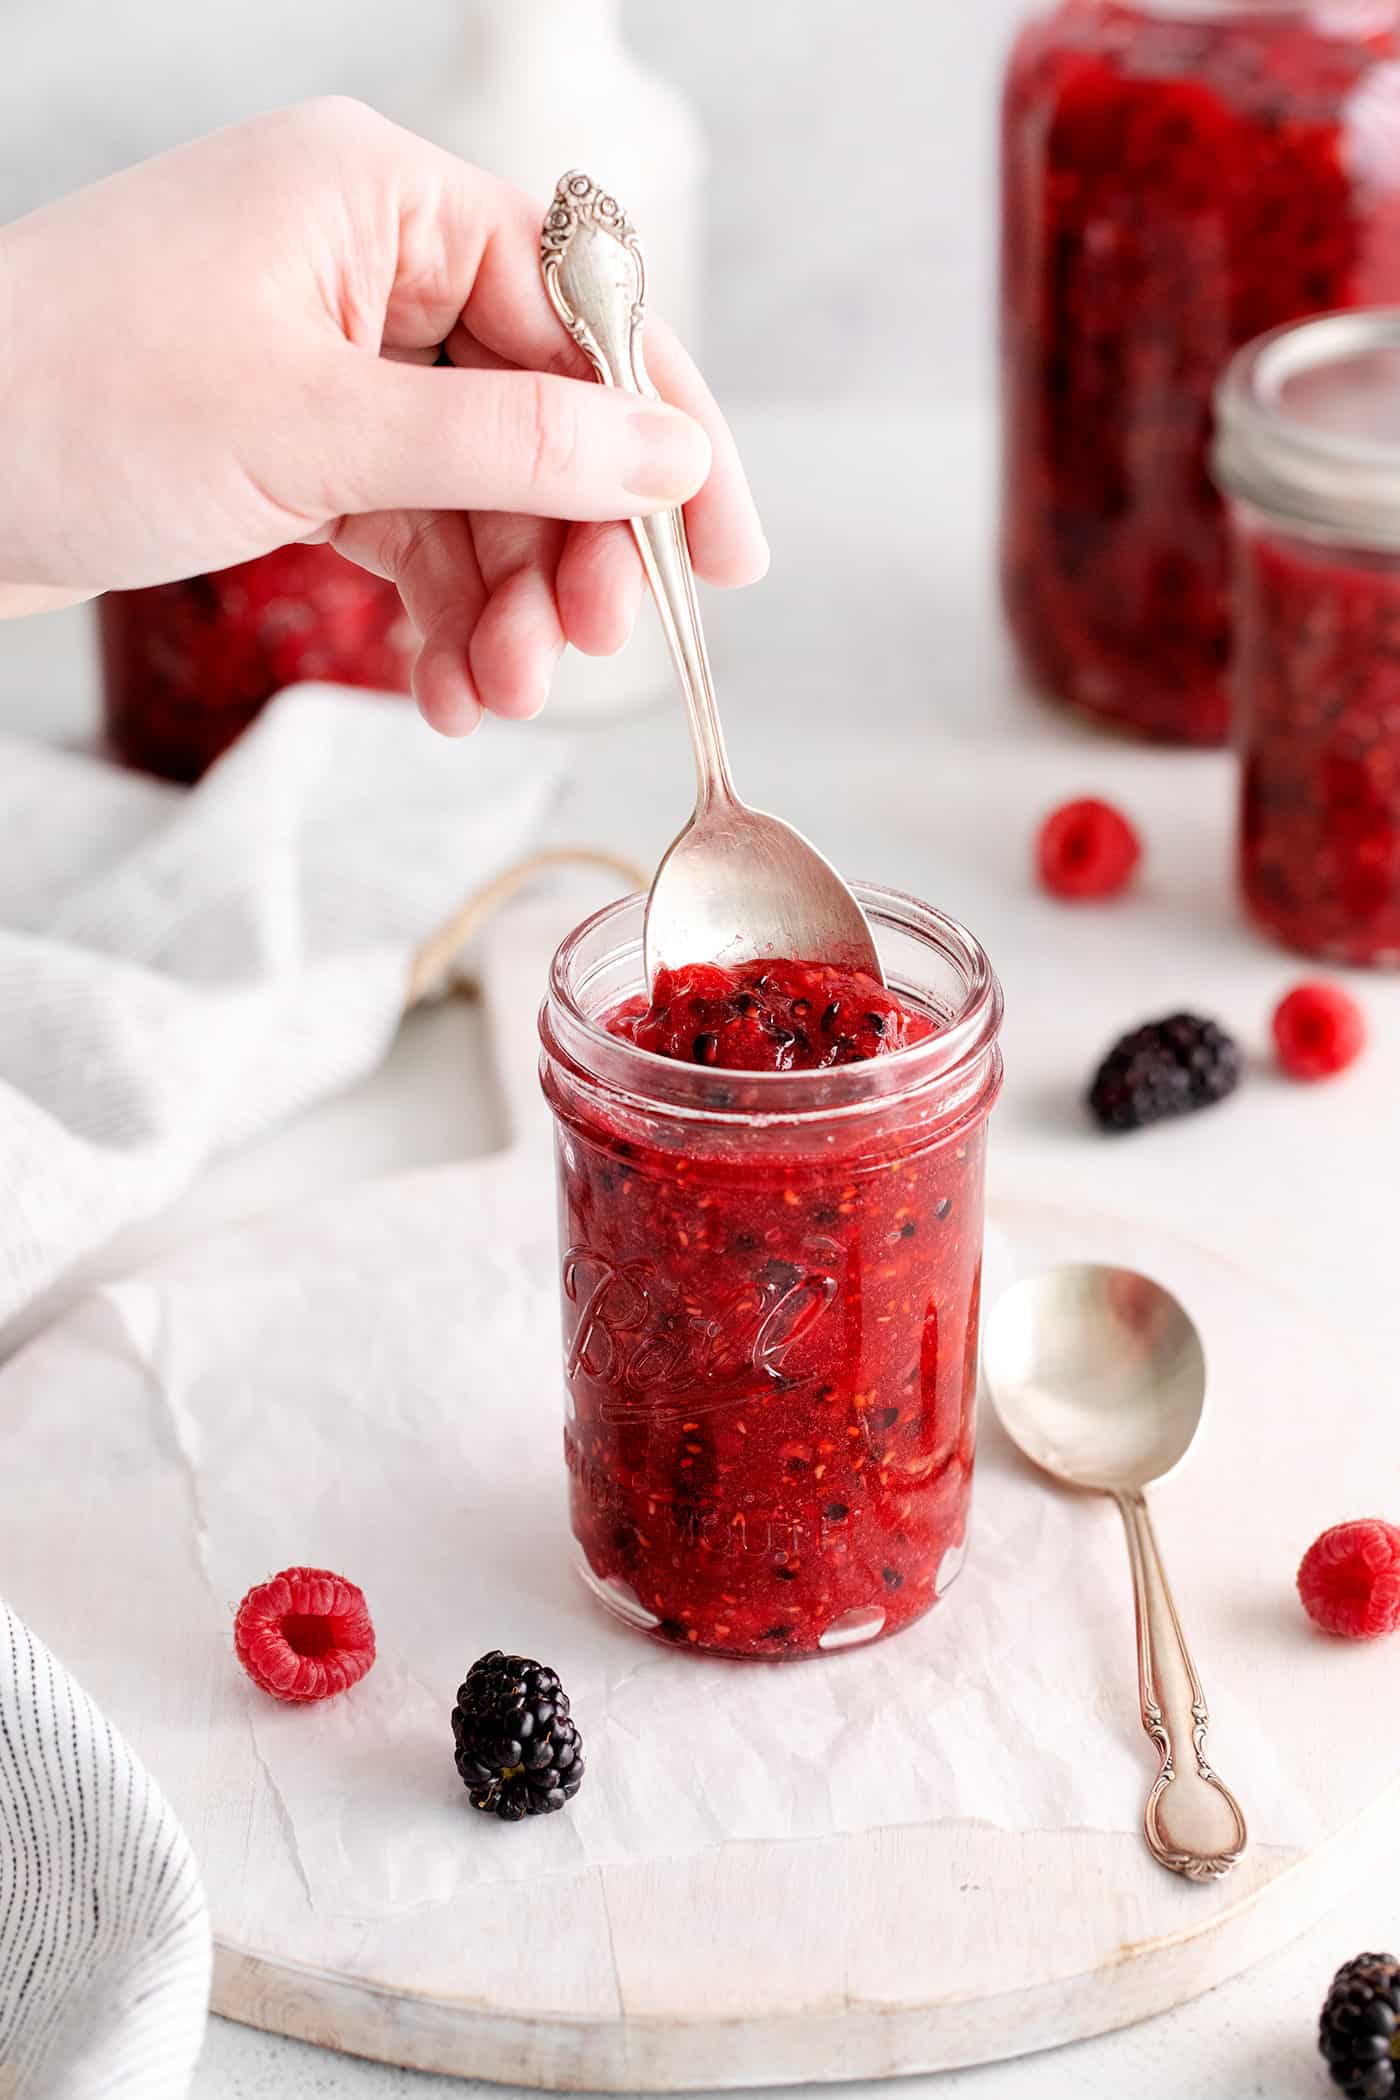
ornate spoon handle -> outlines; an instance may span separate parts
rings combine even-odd
[[[1116,1495],[1126,1530],[1136,1603],[1140,1691],[1143,1726],[1159,1750],[1160,1770],[1145,1811],[1144,1832],[1153,1855],[1163,1866],[1199,1882],[1221,1878],[1236,1865],[1248,1840],[1244,1817],[1234,1798],[1212,1770],[1205,1755],[1209,1717],[1201,1684],[1185,1641],[1144,1496],[1138,1491]]]
[[[565,328],[584,351],[602,384],[657,399],[644,361],[645,269],[638,237],[622,207],[583,172],[572,171],[561,177],[541,235],[541,266],[548,295]],[[699,812],[716,802],[736,800],[715,697],[682,512],[676,509],[629,520],[687,706],[697,770]]]

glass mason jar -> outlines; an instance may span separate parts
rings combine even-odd
[[[1003,586],[1009,621],[1029,676],[1048,693],[1119,726],[1156,738],[1210,744],[1227,736],[1228,583],[1224,525],[1207,466],[1212,390],[1232,350],[1276,325],[1323,311],[1400,300],[1400,7],[1395,0],[1062,0],[1024,28],[1010,59],[1003,106],[1002,372],[1004,433]]]
[[[979,944],[939,912],[890,891],[859,888],[879,937],[892,991],[945,1023],[941,1032],[891,1056],[828,1070],[778,1074],[715,1070],[660,1058],[599,1025],[643,985],[641,897],[610,906],[575,932],[556,955],[542,1021],[544,1088],[556,1118],[566,1399],[565,1449],[580,1569],[596,1595],[633,1626],[699,1652],[774,1659],[852,1645],[900,1630],[935,1604],[963,1562],[974,1451],[985,1129],[1000,1083],[1001,989]]]
[[[331,546],[295,544],[222,571],[150,588],[109,592],[98,602],[106,738],[110,751],[124,763],[175,781],[194,782],[219,757],[278,690],[303,680],[325,680],[406,693],[413,659],[411,630],[395,587],[342,557]]]
[[[1229,499],[1234,541],[1236,735],[1242,763],[1240,877],[1248,909],[1260,927],[1305,953],[1361,964],[1400,965],[1400,308],[1373,313],[1330,316],[1274,332],[1237,355],[1219,389],[1216,474]]]

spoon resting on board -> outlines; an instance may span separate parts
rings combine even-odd
[[[1061,1483],[1113,1496],[1125,1525],[1136,1607],[1142,1726],[1157,1748],[1160,1768],[1143,1818],[1147,1844],[1160,1865],[1196,1881],[1219,1880],[1236,1865],[1248,1841],[1244,1815],[1207,1760],[1208,1709],[1172,1595],[1143,1491],[1182,1464],[1201,1427],[1206,1389],[1205,1354],[1199,1335],[1183,1306],[1160,1285],[1128,1269],[1070,1263],[1025,1279],[1003,1294],[988,1317],[982,1348],[986,1384],[1004,1428],[1027,1458]]]
[[[883,984],[883,971],[869,922],[854,895],[825,857],[791,826],[744,803],[735,790],[721,728],[682,512],[676,508],[630,522],[685,701],[698,774],[694,814],[661,861],[648,896],[644,930],[644,963],[649,986],[661,969],[779,957],[864,970]],[[644,362],[645,270],[638,238],[620,204],[586,175],[575,170],[561,177],[541,234],[541,263],[546,289],[556,312],[604,385],[656,399]]]

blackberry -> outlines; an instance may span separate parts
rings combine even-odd
[[[532,1660],[492,1650],[473,1665],[460,1688],[452,1716],[456,1766],[475,1808],[510,1821],[561,1809],[578,1791],[585,1771],[581,1741],[557,1674]]]
[[[1113,1133],[1131,1131],[1211,1105],[1228,1097],[1239,1084],[1243,1067],[1237,1045],[1216,1023],[1184,1012],[1138,1028],[1119,1039],[1100,1066],[1089,1091],[1088,1106],[1102,1128]]]
[[[1389,2100],[1400,2092],[1400,1961],[1390,1954],[1362,1954],[1341,1967],[1332,1981],[1320,2018],[1319,2047],[1328,2064],[1332,2080],[1350,2100]]]

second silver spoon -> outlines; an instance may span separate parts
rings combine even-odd
[[[1158,1751],[1159,1769],[1143,1822],[1148,1845],[1160,1864],[1195,1881],[1217,1880],[1234,1868],[1247,1842],[1244,1814],[1207,1759],[1208,1715],[1205,1698],[1178,1616],[1143,1492],[1182,1463],[1201,1426],[1206,1390],[1205,1356],[1198,1332],[1180,1302],[1154,1281],[1128,1269],[1071,1263],[1022,1280],[997,1300],[982,1338],[986,1383],[1004,1427],[1028,1458],[1060,1481],[1113,1496],[1125,1524],[1136,1605],[1142,1722]]]
[[[682,512],[677,509],[630,521],[687,707],[697,770],[695,813],[662,860],[653,881],[645,915],[644,960],[649,985],[660,969],[707,962],[729,965],[765,956],[862,968],[883,982],[883,970],[868,921],[856,898],[829,862],[794,828],[745,804],[734,788],[717,708]],[[642,354],[646,279],[638,238],[621,206],[585,174],[574,170],[561,178],[542,231],[541,260],[546,287],[557,314],[604,384],[655,399]]]

